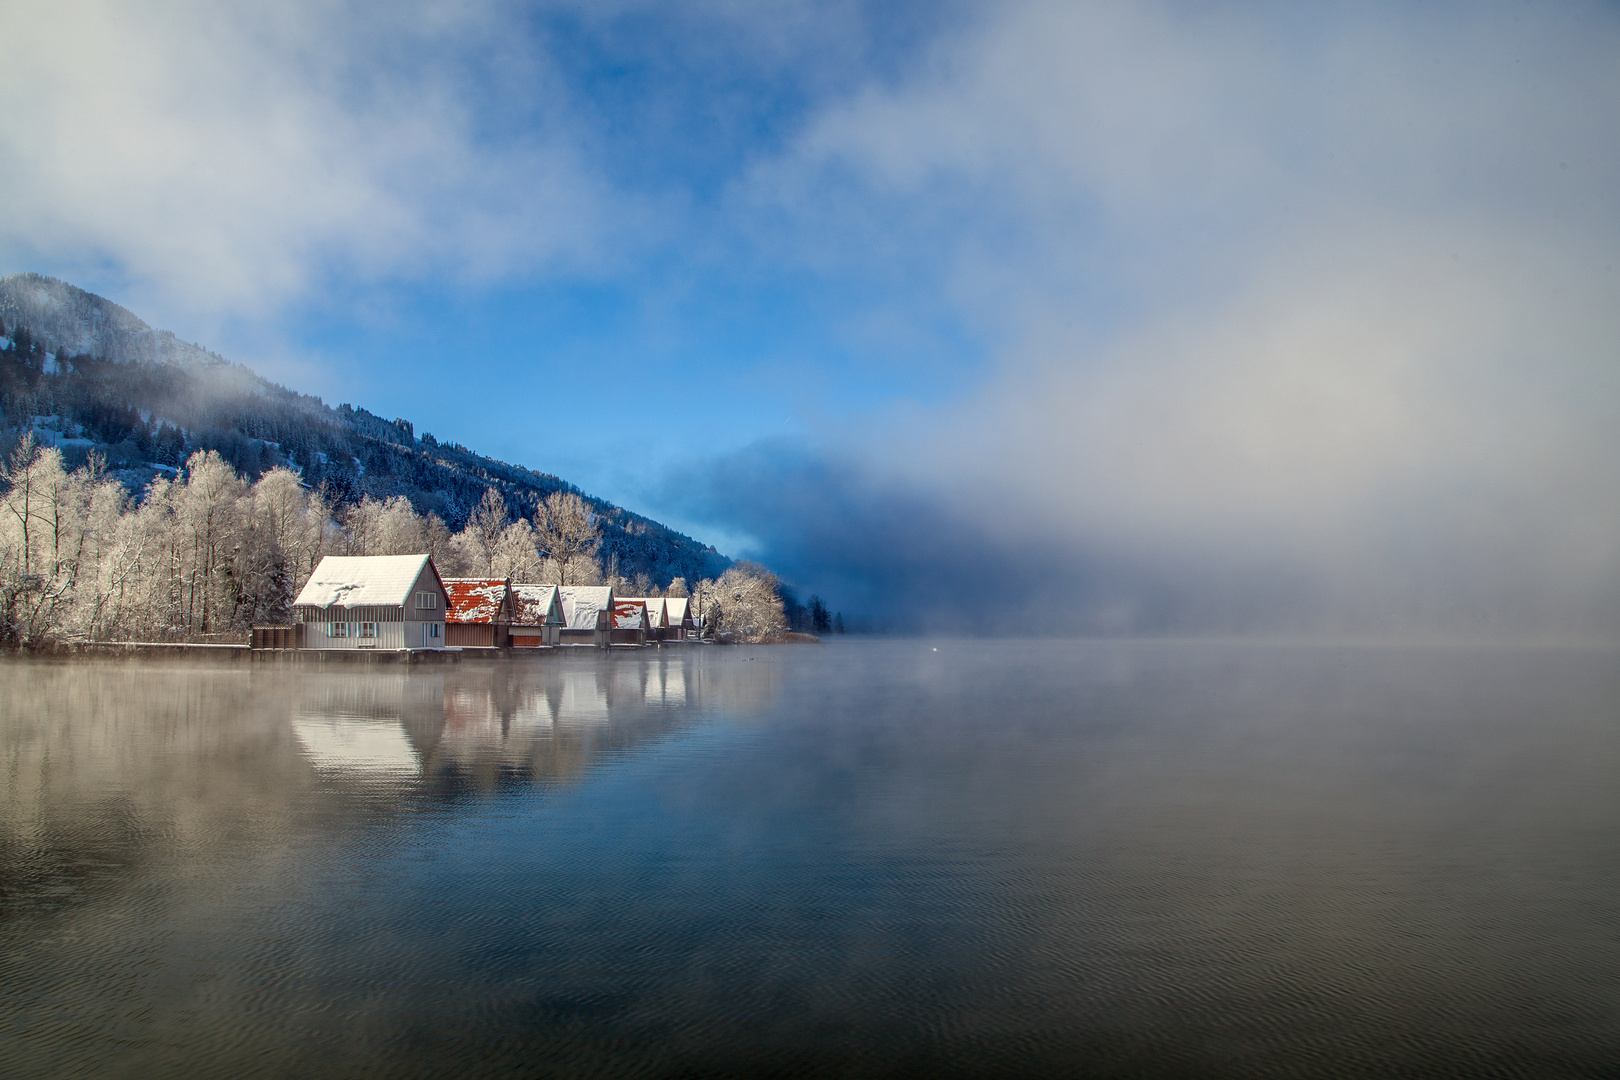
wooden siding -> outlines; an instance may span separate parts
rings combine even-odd
[[[450,647],[496,647],[496,626],[488,623],[446,623],[446,631],[445,644]]]
[[[374,622],[370,620],[332,621],[306,626],[303,648],[319,650],[400,650],[406,648],[406,624],[399,622]],[[363,622],[371,622],[377,631],[374,637],[360,637],[358,632]],[[342,636],[331,636],[334,627],[343,627]]]
[[[295,649],[301,647],[304,628],[299,624],[292,625],[256,626],[251,628],[249,645],[251,649]]]
[[[328,608],[300,607],[296,609],[297,621],[305,623],[342,622],[391,622],[396,623],[404,621],[402,608],[395,606],[364,606],[348,608],[338,604]]]
[[[576,630],[565,628],[559,628],[559,644],[605,646],[609,643],[611,631],[605,629],[587,630]]]

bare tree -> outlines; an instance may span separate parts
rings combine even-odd
[[[533,518],[536,544],[539,552],[547,561],[547,572],[555,575],[559,585],[579,584],[582,577],[587,576],[585,564],[594,565],[594,557],[601,540],[600,527],[582,499],[575,493],[553,492],[537,508]]]

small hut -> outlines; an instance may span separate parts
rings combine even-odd
[[[511,589],[513,608],[511,631],[511,644],[514,648],[558,645],[566,621],[558,585],[516,584]]]
[[[446,618],[446,643],[452,647],[503,648],[508,645],[513,606],[509,579],[452,578],[443,580],[451,602]]]
[[[328,556],[322,559],[293,603],[295,621],[303,625],[302,648],[324,650],[380,649],[385,650],[441,649],[446,646],[445,619],[450,597],[430,556],[425,554],[385,556]]]
[[[559,634],[559,645],[593,645],[605,647],[611,640],[614,598],[611,586],[558,586],[565,622]]]

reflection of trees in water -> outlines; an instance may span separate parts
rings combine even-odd
[[[436,671],[316,672],[288,668],[220,669],[110,663],[7,661],[0,683],[0,914],[75,902],[102,883],[122,879],[155,860],[206,860],[271,851],[295,836],[408,813],[415,795],[574,782],[605,756],[631,751],[706,716],[751,712],[774,694],[772,671],[693,649],[684,653],[471,664]]]
[[[9,661],[0,678],[0,747],[4,754],[3,800],[0,804],[0,907],[10,914],[22,907],[69,905],[104,883],[123,878],[156,859],[209,858],[233,847],[255,847],[274,841],[308,815],[323,813],[313,796],[317,783],[286,731],[287,695],[240,670],[187,669],[166,665]]]

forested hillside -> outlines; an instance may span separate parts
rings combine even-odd
[[[250,483],[278,467],[289,469],[340,518],[366,501],[380,504],[402,497],[422,518],[437,517],[450,532],[461,531],[490,488],[500,495],[512,520],[531,517],[548,494],[578,491],[559,477],[484,457],[464,447],[417,436],[409,420],[388,420],[348,404],[336,407],[257,377],[251,370],[149,326],[121,306],[53,278],[21,273],[0,280],[0,452],[31,432],[41,445],[58,447],[68,469],[97,456],[111,476],[139,499],[155,477],[174,477],[196,451],[214,451]],[[679,577],[693,582],[717,576],[730,562],[713,549],[644,517],[581,493],[603,533],[598,556],[606,572],[661,585]]]

